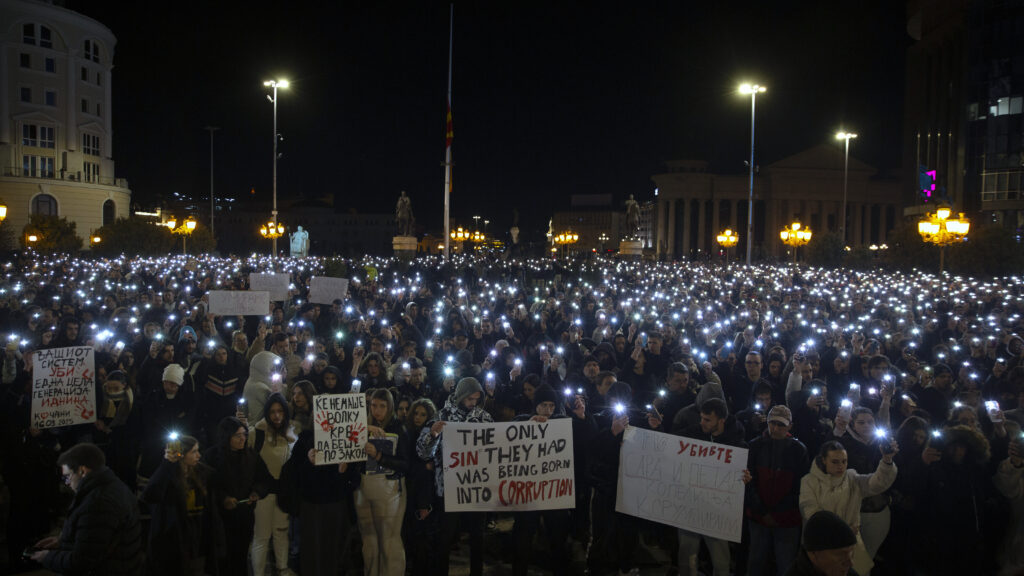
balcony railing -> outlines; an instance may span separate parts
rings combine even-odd
[[[63,171],[55,171],[52,175],[46,174],[39,170],[34,171],[27,171],[20,167],[7,167],[3,169],[3,176],[12,177],[32,178],[44,180],[54,180],[72,182],[77,182],[119,187],[126,188],[128,184],[124,178],[120,178],[105,176],[97,176],[89,177],[80,171],[73,172]]]

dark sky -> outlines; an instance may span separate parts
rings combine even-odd
[[[832,139],[835,130],[844,126],[860,134],[851,154],[883,169],[899,167],[904,55],[907,44],[903,3],[892,0],[833,2],[774,1],[593,3],[462,2],[455,5],[454,81],[455,163],[452,211],[456,223],[472,224],[471,215],[480,214],[502,230],[510,225],[512,208],[520,209],[525,227],[545,225],[551,211],[568,208],[571,193],[612,193],[619,205],[630,192],[642,200],[653,196],[652,176],[671,158],[702,158],[719,172],[740,172],[749,153],[750,100],[734,93],[740,80],[753,79],[769,87],[757,105],[758,163],[763,165]],[[67,6],[104,22],[118,38],[113,76],[114,150],[118,176],[128,178],[137,200],[146,204],[175,192],[205,196],[209,188],[209,137],[203,126],[219,126],[214,145],[216,194],[250,202],[250,187],[259,200],[270,201],[272,110],[261,82],[274,76],[290,79],[293,87],[279,96],[279,197],[335,195],[336,204],[363,212],[391,212],[400,189],[409,192],[418,221],[436,230],[441,224],[448,43],[448,2],[319,2],[237,3],[69,2]]]

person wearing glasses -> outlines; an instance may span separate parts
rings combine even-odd
[[[103,574],[111,576],[136,575],[140,573],[143,565],[142,541],[137,502],[134,495],[105,464],[105,455],[96,445],[84,443],[76,445],[63,453],[58,460],[65,482],[75,494],[70,511],[59,536],[50,537],[39,541],[26,554],[48,570],[63,574]]]

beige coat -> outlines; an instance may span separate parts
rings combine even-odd
[[[897,470],[895,464],[888,464],[881,460],[874,474],[859,474],[853,469],[847,469],[843,476],[835,478],[827,474],[816,464],[812,465],[809,473],[802,478],[799,499],[799,505],[804,522],[817,511],[827,510],[835,513],[848,523],[855,531],[859,531],[861,501],[866,497],[880,494],[889,488],[896,478]]]

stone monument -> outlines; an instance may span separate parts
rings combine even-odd
[[[413,235],[414,225],[414,218],[410,199],[403,189],[396,203],[395,213],[397,230],[396,234],[393,238],[393,246],[396,256],[405,259],[409,259],[414,258],[417,250],[417,238]]]
[[[620,257],[631,259],[638,259],[642,256],[643,244],[639,237],[640,215],[639,205],[631,193],[625,203],[626,213],[626,236],[620,241],[619,252]]]
[[[303,226],[298,226],[296,231],[290,234],[290,255],[293,257],[304,257],[308,256],[309,244],[309,235],[307,231],[303,230]]]

